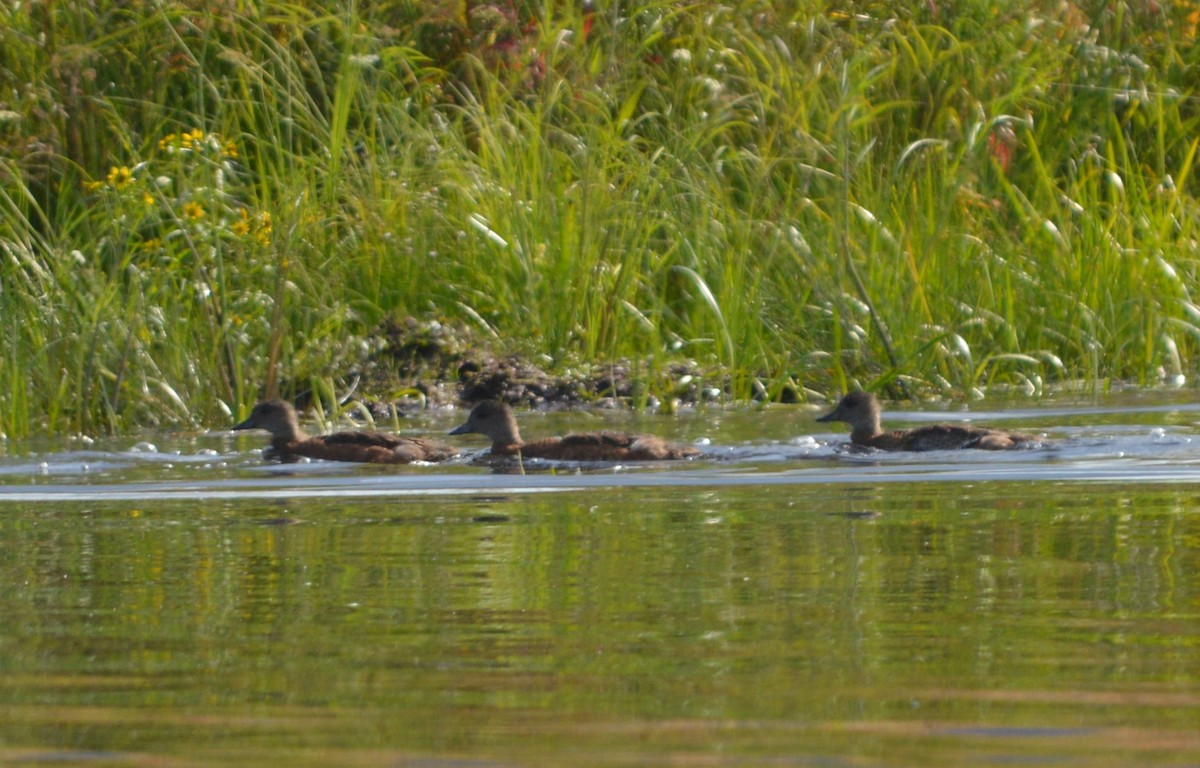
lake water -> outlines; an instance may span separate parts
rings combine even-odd
[[[1045,447],[1001,453],[863,455],[844,450],[845,435],[813,420],[818,411],[800,407],[712,410],[669,418],[612,413],[521,414],[528,436],[605,427],[647,430],[700,445],[711,455],[699,461],[631,468],[527,465],[525,475],[499,474],[466,461],[444,466],[370,467],[316,462],[281,466],[262,462],[263,433],[155,434],[85,442],[64,440],[0,444],[0,765],[179,766],[410,766],[424,768],[497,768],[501,766],[1200,766],[1200,405],[1193,395],[1148,393],[1104,399],[974,404],[969,415],[982,423],[1047,433]],[[964,416],[944,409],[890,414],[888,425],[911,426]],[[444,432],[464,419],[460,411],[404,423],[416,433]]]

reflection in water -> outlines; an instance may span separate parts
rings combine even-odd
[[[784,763],[924,765],[1026,760],[1149,765],[1198,760],[1199,521],[1188,485],[921,483],[575,489],[552,494],[399,496],[385,499],[7,503],[0,508],[0,540],[6,585],[0,592],[4,754],[38,759],[75,750],[176,764],[214,764],[234,753],[259,764],[316,765],[478,763],[508,765],[695,763],[703,754],[723,754],[730,764]]]

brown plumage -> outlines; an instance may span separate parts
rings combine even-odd
[[[284,461],[294,460],[298,457],[347,462],[405,464],[416,461],[439,462],[458,455],[457,449],[435,441],[370,432],[345,432],[309,437],[300,428],[295,410],[289,403],[281,400],[268,400],[256,404],[247,419],[234,426],[232,430],[262,429],[272,433],[271,446],[277,457]]]
[[[545,438],[526,443],[521,440],[514,413],[506,403],[495,401],[484,401],[474,407],[465,423],[449,433],[453,435],[472,433],[482,434],[492,440],[491,453],[498,456],[516,456],[571,461],[638,461],[682,459],[700,454],[695,448],[666,442],[656,436],[606,431],[572,434],[562,437]]]
[[[880,426],[881,410],[877,399],[870,393],[858,391],[845,395],[831,413],[816,419],[820,422],[846,422],[852,426],[851,442],[856,445],[887,451],[920,451],[970,449],[1005,450],[1040,441],[1033,435],[983,427],[959,425],[934,425],[899,431],[883,432]]]

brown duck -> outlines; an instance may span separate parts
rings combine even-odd
[[[294,407],[285,401],[274,399],[257,403],[247,419],[233,426],[232,430],[263,429],[272,434],[271,444],[275,457],[285,461],[293,461],[298,457],[347,462],[405,464],[416,461],[435,462],[446,460],[458,454],[457,449],[435,441],[371,432],[348,431],[309,437],[300,428]]]
[[[919,451],[973,449],[1002,450],[1038,442],[1039,438],[1033,435],[983,427],[959,425],[934,425],[899,431],[883,432],[880,426],[881,409],[875,396],[867,392],[858,391],[845,395],[831,413],[816,419],[820,422],[844,422],[852,425],[851,442],[855,445],[887,451]]]
[[[507,404],[499,401],[483,401],[473,408],[466,422],[449,433],[453,435],[472,433],[482,434],[492,440],[491,454],[497,456],[515,456],[570,461],[641,461],[681,459],[698,455],[700,451],[691,447],[666,442],[656,436],[606,431],[572,434],[562,437],[545,438],[526,443],[521,440],[514,412]]]

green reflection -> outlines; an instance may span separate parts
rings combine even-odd
[[[1054,756],[1086,759],[1091,764],[1175,764],[1200,759],[1194,726],[1200,712],[1198,521],[1194,492],[1186,488],[958,483],[879,486],[602,489],[544,495],[193,505],[41,505],[0,507],[0,761],[38,760],[85,750],[91,763],[166,754],[182,764],[218,764],[230,756],[283,765],[398,764],[427,757],[554,764],[634,764],[707,753],[851,764],[866,757],[913,765]]]

